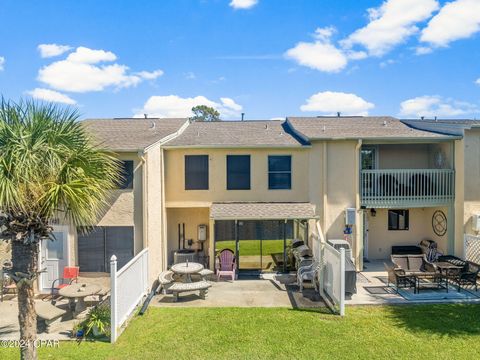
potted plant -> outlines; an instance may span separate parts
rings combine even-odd
[[[89,313],[85,322],[85,335],[91,334],[95,337],[99,337],[105,335],[109,335],[110,329],[110,310],[108,306],[103,305],[99,305],[91,309]]]
[[[85,332],[83,323],[74,323],[72,330],[72,337],[75,338],[79,339],[83,337]]]

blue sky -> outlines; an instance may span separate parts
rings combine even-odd
[[[433,116],[461,118],[480,116],[480,0],[367,0],[363,1],[345,0],[256,0],[70,1],[27,1],[4,0],[0,4],[0,94],[12,100],[28,97],[72,104],[80,109],[83,117],[127,117],[147,113],[151,116],[188,116],[192,105],[203,103],[218,108],[224,119],[238,119],[244,111],[247,119],[266,119],[296,115],[355,114],[388,115],[403,117]]]

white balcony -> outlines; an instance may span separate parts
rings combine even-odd
[[[360,188],[361,196],[361,205],[370,208],[389,208],[397,206],[402,207],[414,207],[444,205],[451,203],[454,199],[454,186],[455,172],[451,169],[388,169],[384,170],[361,170]]]

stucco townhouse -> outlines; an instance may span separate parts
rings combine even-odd
[[[219,249],[230,248],[236,253],[238,270],[253,273],[286,270],[288,248],[293,238],[307,239],[317,221],[326,239],[345,239],[350,242],[357,270],[362,269],[364,261],[388,258],[394,245],[414,245],[425,239],[435,240],[443,252],[462,256],[463,250],[463,234],[475,232],[476,216],[480,211],[480,121],[464,120],[401,120],[391,117],[343,117],[290,117],[280,121],[253,121],[191,122],[187,119],[97,119],[82,121],[92,136],[104,146],[117,153],[124,166],[125,181],[111,195],[110,206],[100,217],[93,231],[85,235],[77,235],[77,230],[65,225],[56,226],[58,242],[45,242],[40,252],[41,264],[48,269],[39,279],[39,290],[48,291],[52,280],[59,277],[64,266],[79,265],[81,272],[104,273],[109,271],[109,259],[113,253],[118,257],[120,267],[144,248],[149,247],[149,272],[152,283],[160,271],[177,261],[193,257],[213,269],[215,256]],[[8,257],[8,248],[3,244],[2,257]]]

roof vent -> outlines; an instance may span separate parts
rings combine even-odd
[[[421,120],[424,120],[425,117],[423,116],[421,116]]]
[[[265,129],[268,129],[268,124],[265,124]]]
[[[438,121],[437,116],[435,116],[434,119],[436,122]]]
[[[150,126],[150,130],[151,128],[152,130],[156,128],[156,123],[152,121]]]
[[[148,118],[148,114],[145,113],[144,116],[145,120],[146,119]]]
[[[324,124],[323,127],[322,131],[325,132],[326,131],[326,127]]]
[[[196,136],[199,137],[200,135],[199,131],[198,130]]]
[[[387,126],[387,122],[385,119],[383,122],[383,126]]]
[[[337,112],[337,117],[340,117],[341,116],[341,112]]]

